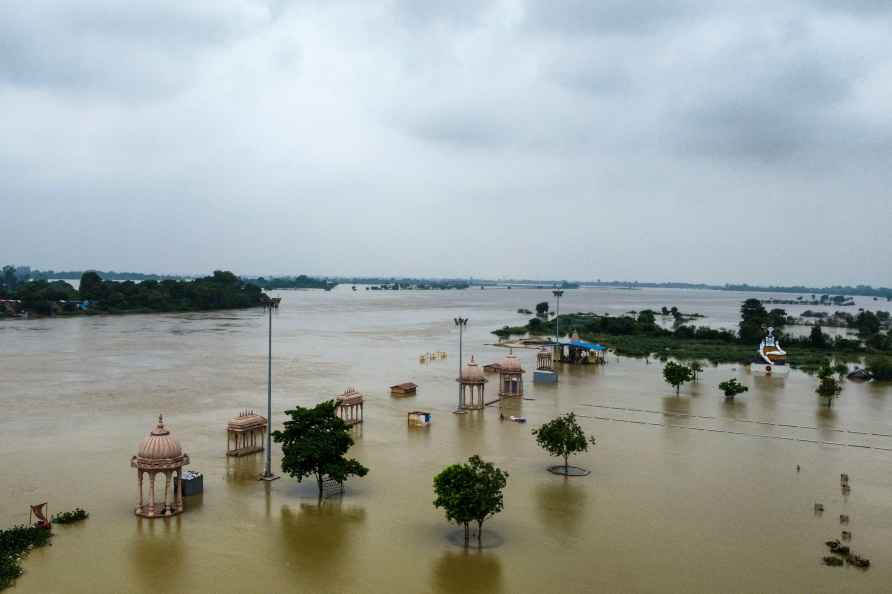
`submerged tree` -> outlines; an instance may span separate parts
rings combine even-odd
[[[297,407],[285,412],[291,419],[285,422],[283,431],[276,431],[271,435],[277,443],[281,443],[283,453],[282,470],[301,482],[304,477],[315,476],[319,491],[320,501],[323,494],[323,481],[326,476],[342,485],[350,475],[361,476],[367,475],[368,469],[354,459],[347,459],[345,455],[354,442],[347,424],[335,414],[336,404],[333,400],[318,404],[312,408]]]
[[[703,372],[703,368],[699,361],[693,361],[688,366],[691,372],[694,383],[698,381],[698,374]]]
[[[830,365],[829,361],[825,361],[818,371],[819,383],[816,392],[819,396],[825,398],[827,407],[832,407],[832,403],[833,399],[838,397],[842,390],[842,386],[834,377],[834,368]]]
[[[745,392],[749,390],[748,387],[741,384],[735,379],[729,379],[718,384],[719,389],[723,391],[726,399],[732,399],[737,395]]]
[[[668,361],[663,368],[663,376],[666,382],[670,384],[675,390],[677,397],[679,394],[681,385],[693,379],[694,375],[692,371],[688,366],[672,361]]]
[[[537,316],[544,317],[548,314],[549,310],[549,303],[546,301],[537,303],[535,307]]]
[[[485,521],[503,509],[503,490],[507,483],[508,473],[474,455],[468,459],[468,464],[454,464],[447,467],[434,478],[435,508],[444,508],[448,520],[464,526],[464,544],[468,546],[470,534],[469,526],[471,522],[477,523],[477,533],[478,547],[482,545],[482,526]]]
[[[593,437],[587,437],[582,429],[576,421],[575,413],[571,412],[545,423],[537,429],[532,429],[532,434],[536,439],[537,443],[551,455],[562,457],[564,461],[564,475],[568,473],[568,459],[570,455],[588,451],[588,444],[595,445],[597,440]]]

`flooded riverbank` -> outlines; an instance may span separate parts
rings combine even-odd
[[[849,383],[831,411],[819,406],[812,377],[794,371],[784,380],[756,377],[737,365],[709,368],[677,398],[661,378],[659,364],[611,356],[606,367],[563,367],[557,386],[535,386],[527,373],[528,400],[507,403],[505,413],[527,416],[527,426],[499,421],[498,409],[452,416],[457,399],[458,338],[452,318],[470,317],[463,350],[485,364],[500,359],[506,351],[492,346],[491,330],[525,320],[515,310],[549,298],[546,290],[368,293],[341,287],[331,292],[284,291],[281,309],[274,313],[273,425],[281,425],[283,409],[331,398],[351,385],[366,394],[365,419],[351,454],[371,469],[368,477],[349,481],[345,497],[317,506],[314,487],[285,477],[273,483],[257,483],[263,458],[226,459],[226,421],[244,408],[265,409],[266,321],[262,310],[13,321],[0,324],[0,424],[7,452],[0,460],[0,519],[7,524],[27,521],[27,504],[49,500],[51,513],[80,506],[92,513],[85,523],[56,529],[54,546],[31,553],[15,592],[282,591],[343,592],[744,591],[775,592],[882,591],[890,578],[892,419],[889,387]],[[510,472],[504,511],[487,524],[501,545],[467,553],[449,542],[452,528],[432,505],[432,478],[443,466],[477,453]],[[205,479],[205,494],[187,501],[184,515],[152,522],[135,518],[136,477],[128,462],[159,412]],[[566,292],[560,311],[621,312],[665,305],[705,315],[704,325],[735,327],[743,294],[711,291],[641,290],[579,290]],[[537,448],[529,428],[571,409],[599,443],[576,462],[592,470],[592,476],[567,480],[544,471],[554,461]],[[823,541],[839,537],[843,528],[852,531],[852,548],[873,560],[870,571],[822,567]],[[733,376],[751,389],[734,403],[724,402],[715,385]],[[433,411],[432,427],[409,431],[405,413],[417,407]],[[392,399],[387,387],[406,380],[419,384],[417,397]],[[446,350],[449,358],[419,364],[418,354]],[[528,371],[534,367],[534,351],[517,351]],[[851,475],[851,493],[840,492],[839,473]],[[839,513],[851,516],[849,527],[839,526]],[[813,503],[823,502],[826,512],[816,517]]]

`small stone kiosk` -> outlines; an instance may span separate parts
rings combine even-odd
[[[537,368],[534,372],[533,379],[534,383],[555,384],[558,380],[558,374],[554,371],[553,364],[553,354],[551,350],[544,347],[537,353]]]
[[[238,457],[264,451],[264,441],[268,423],[266,418],[251,411],[245,410],[238,416],[230,420],[227,427],[227,456]]]
[[[523,397],[523,375],[524,371],[518,358],[511,351],[499,364],[499,394],[500,398],[511,397]]]
[[[363,395],[354,389],[356,388],[348,388],[344,393],[336,397],[336,415],[344,421],[349,427],[363,423]]]
[[[139,497],[135,515],[150,518],[171,516],[181,513],[183,509],[182,491],[180,487],[183,466],[189,463],[189,456],[184,454],[180,445],[163,423],[163,417],[159,414],[158,423],[151,431],[148,437],[140,442],[137,455],[131,458],[131,467],[137,468]],[[155,479],[160,473],[165,479],[162,502],[156,506],[155,487]],[[146,473],[149,480],[149,494],[148,503],[145,502],[143,484]]]
[[[480,410],[484,408],[484,391],[487,380],[484,376],[482,369],[477,364],[473,356],[471,356],[470,361],[462,368],[460,376],[456,381],[459,382],[460,387],[459,394],[459,410],[463,409]]]

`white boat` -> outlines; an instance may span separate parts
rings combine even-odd
[[[781,347],[778,340],[773,334],[774,328],[769,326],[767,335],[762,341],[759,346],[758,355],[755,360],[751,363],[751,371],[758,374],[771,375],[785,375],[789,372],[789,368],[786,363],[786,353]]]

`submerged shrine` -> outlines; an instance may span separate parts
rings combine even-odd
[[[245,410],[238,416],[230,420],[227,426],[227,456],[238,457],[264,451],[263,445],[268,423],[266,418],[251,411]]]
[[[183,504],[181,484],[183,466],[189,463],[189,456],[183,452],[180,445],[163,423],[163,416],[159,415],[157,423],[148,436],[140,442],[137,455],[131,457],[131,467],[137,468],[138,489],[139,493],[138,504],[134,511],[136,515],[149,518],[172,516],[183,512]],[[159,506],[156,501],[155,479],[160,473],[164,478],[163,497]],[[148,503],[145,502],[144,491],[144,477],[148,473],[149,484]]]
[[[456,380],[459,384],[459,409],[480,410],[484,408],[484,396],[485,384],[487,380],[484,376],[483,371],[477,363],[472,355],[468,363],[463,366],[461,370],[460,375]]]
[[[336,415],[344,421],[349,426],[357,425],[363,423],[363,404],[364,400],[363,395],[353,388],[348,388],[344,393],[336,397]]]
[[[518,358],[511,351],[499,364],[499,397],[522,397],[524,388],[523,383],[523,375],[524,371]]]

